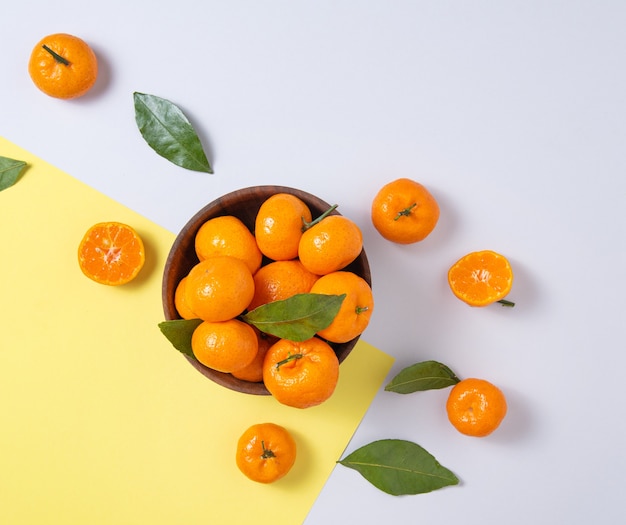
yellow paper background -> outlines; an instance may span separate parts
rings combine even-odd
[[[159,524],[254,523],[290,524],[302,522],[390,369],[392,358],[362,341],[341,367],[340,381],[334,396],[321,406],[305,410],[284,407],[268,396],[249,396],[226,390],[200,375],[162,336],[157,325],[163,318],[160,293],[162,268],[175,235],[0,137],[0,156],[26,161],[29,166],[16,185],[0,193],[0,319],[0,524]],[[77,266],[76,249],[83,234],[93,223],[112,220],[126,222],[136,229],[146,244],[147,264],[134,282],[121,287],[100,286],[84,277]],[[298,443],[298,461],[288,476],[270,486],[253,483],[238,472],[234,460],[234,446],[240,434],[251,424],[270,420],[288,427]]]

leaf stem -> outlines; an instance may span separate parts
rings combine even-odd
[[[45,50],[53,56],[56,61],[66,66],[70,66],[70,62],[65,58],[57,53],[45,44],[42,45],[42,46],[44,50]]]
[[[413,208],[417,206],[416,202],[410,206],[398,212],[398,213],[394,219],[394,221],[397,221],[400,217],[405,216],[409,216],[411,213]]]
[[[316,224],[320,222],[339,206],[335,204],[332,206],[322,214],[318,217],[310,222],[308,222],[302,217],[303,226],[302,227],[302,232],[304,232]]]
[[[504,299],[502,299],[496,302],[500,303],[502,306],[507,307],[511,307],[511,308],[515,306],[515,303]]]
[[[263,439],[261,442],[263,453],[261,457],[263,458],[261,459],[268,459],[276,456],[275,455],[274,452],[270,449],[265,448],[265,443]]]
[[[290,362],[294,360],[300,359],[304,357],[304,354],[298,353],[294,354],[291,354],[286,358],[276,363],[276,366],[277,370],[281,366]]]

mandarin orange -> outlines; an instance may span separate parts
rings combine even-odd
[[[263,380],[268,391],[282,404],[297,408],[307,408],[319,405],[331,397],[337,385],[339,374],[339,362],[335,353],[330,345],[317,336],[302,342],[296,342],[285,339],[281,339],[268,349],[263,366]]]
[[[319,294],[336,295],[346,294],[339,311],[330,325],[316,334],[329,341],[337,343],[344,343],[353,339],[362,333],[368,325],[374,309],[374,302],[371,288],[367,282],[361,277],[352,272],[346,271],[337,271],[320,277],[311,288],[310,292]]]
[[[208,367],[221,372],[230,373],[248,366],[254,359],[258,350],[258,341],[256,333],[251,326],[237,319],[230,319],[226,321],[214,322],[204,321],[196,327],[192,335],[191,342],[192,351],[198,361]]]
[[[262,261],[262,254],[258,247],[254,236],[241,220],[235,216],[227,215],[213,218],[206,221],[197,232],[195,239],[195,250],[200,261],[215,256],[229,256],[237,258],[245,262],[253,275],[258,270]]]
[[[311,222],[312,216],[309,207],[299,198],[294,195],[286,193],[278,193],[270,197],[263,202],[257,214],[255,222],[255,237],[261,252],[270,259],[276,261],[295,259],[298,254],[299,241],[303,233],[305,223]]]
[[[438,221],[440,213],[439,205],[433,196],[422,184],[407,178],[400,178],[383,186],[373,199],[371,210],[371,220],[377,231],[386,239],[401,244],[411,244],[425,239],[434,229]]]
[[[44,37],[33,49],[29,60],[28,69],[31,79],[40,90],[49,96],[62,99],[70,99],[82,96],[90,90],[96,81],[98,73],[98,65],[96,56],[91,47],[83,40],[75,36],[63,33],[56,33]]]
[[[263,378],[263,363],[268,350],[274,343],[278,341],[278,338],[269,334],[266,334],[254,328],[258,341],[258,351],[253,361],[247,366],[232,372],[232,375],[238,379],[251,382],[262,382]]]
[[[248,266],[242,260],[228,256],[214,256],[199,262],[188,272],[185,287],[186,302],[190,309],[197,317],[206,321],[223,321],[234,318],[243,312],[249,304],[254,294],[254,280]]]
[[[261,483],[272,483],[284,477],[291,469],[295,463],[297,452],[296,442],[290,433],[282,426],[272,423],[260,423],[252,426],[245,431],[238,440],[236,452],[236,463],[240,471],[251,480]]]
[[[363,245],[362,232],[355,222],[342,215],[328,215],[305,231],[300,240],[298,254],[300,261],[309,271],[318,275],[324,275],[344,268],[352,262],[360,255]]]
[[[468,436],[481,437],[487,436],[499,427],[507,412],[507,403],[503,392],[497,387],[486,380],[474,378],[470,378],[459,381],[451,390],[446,405],[446,409],[449,421],[460,432]]]
[[[187,303],[187,297],[185,288],[187,281],[187,277],[184,277],[179,283],[176,287],[174,300],[176,309],[178,313],[182,319],[193,319],[198,317],[191,309]]]
[[[305,268],[298,259],[286,261],[275,261],[263,266],[254,274],[255,290],[254,296],[248,308],[250,310],[267,303],[279,300],[283,300],[301,293],[308,293],[313,285],[320,276],[312,273]]]

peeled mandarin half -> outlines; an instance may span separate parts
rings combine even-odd
[[[513,280],[513,272],[508,260],[500,254],[490,250],[484,250],[466,254],[450,268],[448,274],[448,283],[455,296],[471,306],[482,307],[503,299],[511,291]]]
[[[96,224],[89,228],[80,242],[78,250],[78,261],[81,271],[89,278],[98,283],[115,286],[125,284],[133,280],[143,267],[145,260],[145,252],[142,240],[132,227],[118,222],[104,222]]]

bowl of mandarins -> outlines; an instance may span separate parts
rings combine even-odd
[[[203,375],[221,386],[246,394],[273,395],[282,403],[300,408],[318,405],[332,395],[337,379],[339,365],[347,358],[367,326],[373,310],[370,268],[358,226],[325,201],[304,191],[286,186],[265,185],[239,189],[214,200],[193,215],[174,240],[165,264],[162,285],[162,301],[166,321],[195,323],[186,359]]]

